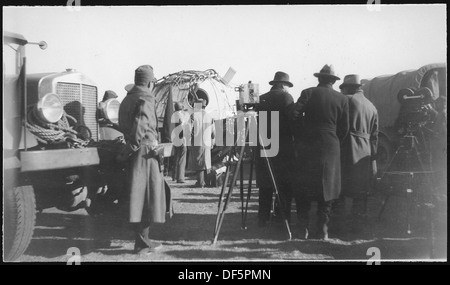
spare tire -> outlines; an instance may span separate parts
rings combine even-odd
[[[394,149],[392,143],[386,136],[382,135],[379,136],[377,151],[377,165],[378,173],[380,174],[387,170],[386,168],[388,167],[391,161],[394,154]]]
[[[4,189],[4,257],[5,261],[13,261],[20,257],[27,248],[32,238],[35,224],[36,214],[36,202],[33,187],[29,186],[22,186],[18,187],[8,187]]]

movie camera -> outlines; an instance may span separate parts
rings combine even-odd
[[[430,88],[424,87],[418,89],[410,88],[401,89],[396,97],[401,105],[398,119],[397,120],[399,128],[405,128],[405,130],[408,130],[423,126],[428,123],[433,119],[433,115],[437,112],[433,109],[434,99],[433,93]]]
[[[240,93],[239,94],[239,99],[236,103],[238,111],[244,111],[254,110],[257,106],[259,103],[259,84],[253,83],[250,80],[247,84],[243,84],[238,87],[236,87],[235,91]]]
[[[260,145],[260,149],[252,149],[256,146],[250,140],[250,131],[249,123],[251,118],[256,118],[259,101],[259,85],[250,81],[246,84],[241,85],[235,89],[239,94],[239,100],[236,100],[237,110],[242,112],[233,118],[246,118],[246,127],[243,128],[245,140],[243,144],[239,144],[235,136],[234,144],[231,150],[226,167],[225,176],[220,195],[213,240],[212,244],[216,244],[228,203],[232,195],[233,189],[239,174],[240,178],[241,215],[242,219],[242,224],[241,229],[246,230],[246,221],[249,202],[251,195],[253,176],[253,167],[256,162],[256,152],[260,150],[265,154],[260,157],[262,157],[273,187],[275,201],[280,205],[282,218],[287,231],[287,236],[289,240],[293,237],[291,231],[287,218],[284,215],[283,205],[279,194],[277,182],[275,178],[271,161],[266,152],[266,148],[259,134],[257,139]],[[250,163],[249,177],[247,181],[248,190],[246,200],[244,197],[244,162]],[[237,163],[231,158],[238,157]],[[231,183],[228,183],[230,178],[232,172]],[[227,186],[229,187],[226,193]]]

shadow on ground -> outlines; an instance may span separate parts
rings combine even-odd
[[[430,259],[429,223],[416,211],[410,218],[412,233],[406,235],[406,203],[400,198],[392,198],[387,205],[381,219],[377,219],[382,197],[371,197],[368,207],[369,217],[362,232],[358,234],[349,233],[344,227],[336,231],[330,228],[330,241],[310,240],[300,240],[296,222],[294,206],[291,227],[293,239],[288,241],[287,231],[282,221],[274,219],[265,227],[257,227],[257,211],[258,207],[257,190],[253,191],[249,204],[248,212],[245,222],[246,229],[242,229],[243,223],[239,189],[235,189],[221,225],[216,244],[212,245],[217,216],[220,188],[205,188],[201,189],[182,187],[172,184],[175,213],[172,219],[163,224],[153,224],[150,237],[164,243],[164,250],[156,255],[154,259],[173,260],[324,260],[330,259],[347,260],[368,260],[367,250],[373,246],[380,249],[382,259]],[[134,238],[133,233],[126,219],[128,213],[124,210],[91,218],[83,209],[69,214],[54,209],[50,209],[38,214],[33,239],[22,260],[26,261],[35,258],[56,259],[66,255],[68,247],[77,247],[85,256],[93,252],[101,261],[113,256],[117,261],[122,256],[131,256]],[[446,224],[446,213],[439,213],[436,219],[434,246],[436,254],[434,258],[446,258],[447,245]],[[338,220],[345,220],[345,216],[333,216],[332,222],[338,224]],[[313,204],[311,215],[314,224],[316,206]]]

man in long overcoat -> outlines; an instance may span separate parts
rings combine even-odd
[[[135,85],[128,93],[122,102],[119,111],[119,125],[125,136],[126,145],[117,158],[120,161],[128,161],[127,175],[130,198],[129,221],[133,224],[135,232],[135,253],[149,252],[162,246],[149,240],[150,223],[164,223],[166,211],[170,213],[170,196],[166,194],[165,182],[161,170],[161,160],[157,150],[158,143],[157,120],[155,109],[155,98],[152,93],[154,77],[152,67],[148,65],[137,67],[135,74]]]
[[[258,107],[259,115],[259,129],[263,128],[267,129],[268,138],[275,139],[272,133],[272,120],[274,119],[271,112],[278,112],[279,116],[279,123],[276,125],[279,131],[279,149],[278,154],[270,159],[272,163],[274,174],[282,204],[281,207],[284,211],[285,218],[290,219],[290,210],[292,197],[291,176],[294,163],[293,137],[291,129],[291,122],[288,116],[288,107],[294,102],[292,97],[288,91],[293,85],[289,80],[289,74],[279,71],[275,73],[274,79],[268,83],[273,86],[269,92],[260,96],[260,103]],[[270,218],[270,214],[273,192],[273,188],[270,175],[263,157],[258,157],[256,165],[256,179],[259,190],[259,201],[258,222],[259,226],[264,226]],[[267,126],[261,124],[261,119],[262,111],[267,112]],[[263,147],[261,141],[258,146]],[[273,146],[263,146],[266,147],[274,147]],[[260,154],[259,149],[257,154]]]
[[[349,126],[348,117],[348,101],[346,97],[331,87],[340,78],[335,75],[333,66],[325,65],[320,72],[314,74],[319,80],[318,86],[303,90],[292,111],[292,116],[298,119],[303,116],[304,128],[301,133],[301,149],[298,149],[297,167],[298,175],[297,185],[294,191],[297,207],[297,212],[302,238],[307,238],[309,231],[309,214],[311,199],[318,200],[318,238],[328,239],[328,226],[331,211],[332,201],[339,198],[341,190],[341,170],[340,153],[341,143],[347,134]]]
[[[205,111],[207,105],[207,101],[203,99],[199,99],[199,102],[195,103],[194,113],[191,116],[190,122],[192,126],[192,133],[189,157],[188,168],[197,172],[197,181],[194,187],[200,187],[202,188],[206,186],[205,181],[205,175],[211,168],[211,150],[214,144],[215,138],[215,125],[212,116]]]
[[[342,192],[345,197],[349,197],[353,199],[352,204],[352,228],[356,230],[360,227],[365,210],[365,205],[368,192],[377,172],[376,161],[379,128],[378,123],[378,115],[377,110],[373,104],[364,96],[361,86],[359,76],[355,74],[345,76],[344,81],[340,86],[341,92],[348,98],[349,106],[349,134],[346,138],[343,145],[342,163],[343,167],[342,176]]]

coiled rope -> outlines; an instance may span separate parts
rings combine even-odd
[[[78,132],[73,129],[70,125],[68,119],[71,119],[76,125],[77,120],[73,117],[64,112],[61,119],[56,123],[48,123],[44,122],[37,117],[34,111],[34,108],[30,108],[27,114],[26,126],[28,129],[36,138],[41,144],[48,145],[52,145],[64,142],[67,142],[71,148],[79,148],[86,147],[89,143],[89,141],[81,139],[77,137]]]

